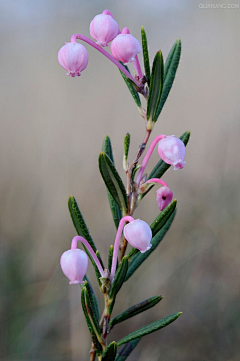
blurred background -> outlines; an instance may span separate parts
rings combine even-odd
[[[112,12],[120,27],[128,26],[132,34],[140,40],[140,29],[143,24],[147,34],[151,60],[160,48],[165,58],[177,38],[182,38],[182,57],[173,87],[151,138],[160,133],[180,135],[187,130],[191,130],[191,139],[187,148],[186,165],[183,171],[174,172],[171,168],[164,177],[178,200],[178,212],[172,227],[157,250],[121,289],[114,311],[115,315],[145,298],[159,294],[166,296],[156,307],[114,329],[110,338],[116,340],[144,325],[174,312],[182,311],[183,315],[173,325],[143,338],[128,360],[171,361],[240,361],[240,295],[239,210],[240,206],[239,181],[239,142],[240,132],[239,113],[240,9],[238,0],[234,2],[239,8],[227,9],[208,9],[201,6],[200,1],[154,0],[109,1],[99,0],[0,0],[1,49],[0,56],[1,93],[0,144],[0,360],[71,361],[88,360],[90,340],[80,304],[80,287],[70,287],[59,266],[60,254],[69,248],[71,239],[76,234],[68,212],[67,201],[70,194],[74,194],[97,246],[106,262],[108,249],[115,239],[115,231],[104,185],[99,172],[97,162],[103,139],[108,134],[112,141],[116,165],[121,176],[125,179],[122,163],[124,133],[128,132],[132,135],[130,155],[132,159],[143,137],[144,125],[129,92],[117,69],[98,52],[87,46],[89,54],[89,65],[80,78],[67,77],[57,61],[57,51],[75,32],[89,36],[89,24],[93,17],[107,8]],[[158,213],[155,188],[143,201],[134,215],[151,223]],[[159,158],[155,151],[147,169],[149,173]],[[102,303],[90,264],[88,274]]]

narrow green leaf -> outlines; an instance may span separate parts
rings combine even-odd
[[[125,74],[120,70],[120,72],[131,94],[134,100],[138,107],[141,107],[141,101],[138,93],[136,89],[134,88],[136,87],[135,83],[128,78],[127,78]],[[121,62],[120,62],[126,69],[130,74],[128,67]]]
[[[94,311],[94,306],[92,302],[92,299],[91,292],[88,292],[89,288],[85,287],[82,289],[84,290],[85,302],[86,308],[88,315],[88,317],[91,323],[92,328],[97,337],[101,339],[101,332],[99,324],[99,320],[97,319],[96,314]]]
[[[99,334],[97,337],[97,334],[95,332],[94,327],[91,321],[91,319],[88,312],[89,310],[86,304],[86,297],[87,289],[84,285],[84,287],[82,287],[81,298],[81,302],[83,311],[86,321],[90,334],[96,350],[101,352],[102,351],[102,347],[99,341]]]
[[[148,179],[157,178],[161,178],[168,169],[169,169],[170,165],[166,164],[163,160],[160,160],[156,165],[151,172],[148,177]],[[187,131],[180,136],[179,139],[181,139],[185,145],[186,147],[188,143],[190,138],[190,131]],[[151,190],[153,186],[147,191],[147,192],[142,195],[141,194],[141,199],[146,196],[147,193]]]
[[[102,361],[114,361],[116,356],[117,350],[117,345],[115,341],[114,341],[110,343],[107,347],[102,357]]]
[[[117,353],[117,355],[115,359],[115,361],[125,361],[131,353],[135,348],[141,339],[142,338],[138,338],[125,344],[121,348]]]
[[[147,105],[147,120],[155,122],[156,120],[156,114],[159,104],[163,87],[164,65],[163,61],[162,52],[158,51],[154,59],[153,63],[152,72],[150,80],[149,95]]]
[[[79,235],[85,238],[91,246],[95,252],[97,251],[96,247],[88,229],[81,212],[75,198],[72,194],[69,198],[68,202],[68,206],[71,217],[76,230],[78,235]],[[88,255],[92,263],[95,270],[96,276],[98,280],[99,285],[101,285],[99,279],[101,276],[95,263],[86,247],[83,245],[84,249]],[[103,265],[100,255],[98,257],[100,261],[101,264]]]
[[[117,346],[119,346],[123,344],[138,338],[154,332],[162,328],[167,326],[171,323],[175,321],[182,313],[183,312],[180,312],[173,314],[166,317],[157,321],[151,323],[141,328],[136,331],[131,333],[117,342]]]
[[[124,158],[126,161],[127,162],[129,150],[130,144],[130,135],[131,134],[127,133],[126,134],[124,137]]]
[[[86,321],[89,331],[91,335],[91,337],[94,333],[90,320],[88,314],[85,302],[85,291],[86,287],[84,287],[82,288],[81,297],[81,302],[83,311]]]
[[[91,246],[96,253],[96,247],[92,238],[89,231],[81,212],[79,208],[76,200],[74,196],[72,194],[69,198],[68,202],[68,206],[69,210],[73,223],[78,235],[79,235],[85,238]]]
[[[87,276],[85,275],[84,277],[84,281],[86,281],[84,284],[85,287],[87,287],[89,293],[91,293],[92,297],[92,302],[94,306],[94,311],[96,314],[96,318],[99,319],[100,319],[100,312],[99,305],[96,294]],[[87,284],[87,285],[85,284],[86,282]],[[83,288],[83,285],[82,286]]]
[[[150,227],[151,227],[153,237],[157,234],[166,223],[175,210],[176,209],[177,201],[175,198],[164,210],[160,212],[160,213],[153,222]]]
[[[148,85],[150,85],[150,74],[151,74],[150,70],[150,66],[148,50],[147,38],[146,33],[143,27],[141,27],[142,46],[143,52],[143,56],[145,72],[145,77],[146,75]]]
[[[179,64],[181,53],[181,41],[182,40],[178,39],[173,46],[167,58],[164,69],[164,81],[162,93],[159,105],[156,114],[156,121],[162,110],[166,100],[168,96],[174,81],[177,69]]]
[[[122,217],[122,213],[118,205],[115,201],[111,194],[107,188],[108,200],[109,198],[109,203],[113,218],[116,228],[118,228],[119,223]],[[106,136],[103,142],[102,149],[103,152],[106,153],[114,165],[114,159],[113,155],[111,142],[109,136]]]
[[[110,314],[111,314],[117,293],[119,292],[125,279],[127,273],[128,267],[128,256],[124,256],[120,264],[117,269],[114,280],[113,281],[109,294],[109,298],[110,302],[112,299],[112,303],[110,307],[109,308]]]
[[[108,270],[111,271],[112,264],[113,252],[114,248],[112,244],[109,249],[108,260]]]
[[[91,285],[89,280],[88,280],[86,276],[85,277],[86,281],[84,282],[84,286],[86,287],[88,295],[89,295],[90,301],[92,306],[92,310],[95,318],[96,319],[99,321],[100,317],[100,314],[98,301],[95,293],[94,290]]]
[[[151,308],[160,302],[162,298],[162,296],[155,296],[150,298],[149,298],[142,302],[131,307],[122,313],[116,316],[110,321],[109,326],[110,329],[117,324],[122,322],[128,319],[145,311]]]
[[[128,205],[126,191],[123,182],[110,158],[103,152],[101,152],[99,156],[99,167],[101,174],[106,186],[117,204],[118,204],[120,208],[123,212],[125,214],[127,214],[128,209]]]
[[[128,271],[126,277],[125,281],[127,281],[131,276],[145,260],[154,251],[161,241],[167,232],[171,225],[176,213],[176,208],[165,224],[157,234],[152,238],[151,242],[152,246],[149,250],[144,253],[138,253],[134,256],[132,258],[129,263]]]

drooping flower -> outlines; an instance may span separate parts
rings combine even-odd
[[[116,36],[116,37],[111,44],[111,52],[114,58],[119,61],[123,62],[125,64],[136,61],[135,56],[141,52],[141,46],[137,39],[132,35],[129,32],[128,28],[124,28],[122,32],[123,33]]]
[[[60,264],[63,272],[68,279],[70,280],[69,284],[80,284],[85,282],[83,282],[83,278],[85,275],[87,270],[88,264],[88,258],[85,252],[81,250],[76,248],[77,249],[71,249],[63,253],[60,260]]]
[[[139,219],[135,220],[134,220],[127,224],[124,228],[124,235],[128,242],[134,247],[140,250],[141,253],[143,253],[150,249],[152,245],[151,242],[152,236],[152,232],[150,227],[146,222]]]
[[[160,140],[158,144],[158,151],[159,155],[165,163],[169,164],[173,166],[174,166],[174,170],[181,169],[183,168],[186,163],[184,160],[185,154],[185,146],[183,142],[178,138],[174,136],[167,136],[167,137]]]
[[[70,42],[72,43],[67,43],[59,50],[58,55],[58,60],[60,65],[66,70],[67,70],[67,75],[70,76],[74,77],[76,76],[80,76],[82,71],[87,67],[88,63],[88,54],[86,49],[82,44],[75,42]]]
[[[103,47],[108,46],[108,43],[114,39],[118,34],[120,30],[118,25],[114,18],[109,10],[104,10],[102,14],[96,15],[93,19],[90,24],[90,34],[93,39],[97,40],[97,44]]]
[[[169,187],[165,186],[160,188],[157,190],[157,196],[156,200],[158,205],[159,210],[161,211],[170,203],[171,203],[173,197],[173,193]]]

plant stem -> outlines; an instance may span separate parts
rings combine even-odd
[[[131,189],[136,187],[134,185],[132,186],[131,178],[132,174],[132,173],[145,149],[148,141],[150,137],[152,130],[153,129],[146,129],[146,132],[142,143],[139,147],[138,151],[135,156],[131,164],[128,168],[126,172],[127,178],[127,188],[128,208],[129,209],[128,213],[131,217],[136,207],[136,202],[137,200],[135,192],[135,190]],[[127,246],[127,241],[124,237],[123,243],[120,249],[120,261],[121,261],[125,254]]]

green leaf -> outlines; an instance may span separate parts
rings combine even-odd
[[[119,346],[128,342],[134,340],[138,338],[154,332],[162,328],[167,326],[171,323],[175,321],[182,313],[183,312],[179,312],[170,315],[164,318],[157,321],[155,321],[131,333],[123,338],[119,341],[117,342],[117,346]]]
[[[125,361],[127,358],[135,348],[141,339],[142,338],[138,338],[134,340],[127,343],[117,352],[117,357],[116,355],[115,361]]]
[[[161,178],[168,169],[169,169],[170,165],[165,163],[163,160],[160,160],[156,165],[151,172],[148,177],[148,179],[157,178]],[[190,138],[190,131],[187,131],[180,136],[179,139],[181,139],[185,145],[186,147],[188,143]],[[153,186],[148,190],[148,191],[140,196],[140,200],[141,199],[146,196],[147,193],[151,190]]]
[[[118,205],[115,201],[111,194],[107,188],[108,200],[109,198],[109,203],[113,218],[116,228],[118,228],[119,223],[122,217],[122,213]],[[111,142],[109,136],[106,136],[103,142],[102,149],[103,152],[106,153],[114,165],[114,160],[113,155]]]
[[[130,135],[131,134],[127,133],[126,134],[124,137],[124,155],[127,160],[128,157],[130,142]]]
[[[160,212],[160,213],[153,222],[150,227],[151,227],[153,237],[159,232],[176,209],[177,201],[175,198],[164,210]]]
[[[81,212],[76,201],[75,197],[72,194],[69,198],[68,202],[68,206],[71,217],[76,230],[78,235],[79,235],[85,238],[93,249],[96,254],[97,250],[93,240],[88,229]],[[99,285],[101,285],[99,279],[101,276],[98,269],[89,252],[85,246],[83,245],[84,249],[88,255],[93,265]],[[99,258],[101,264],[104,265],[99,254],[98,258]]]
[[[177,69],[179,64],[181,53],[181,41],[179,38],[174,44],[167,58],[164,69],[164,81],[162,93],[159,105],[156,114],[156,121],[162,110],[166,100],[168,96],[174,81]]]
[[[108,270],[111,272],[112,263],[113,253],[114,248],[112,244],[109,249],[108,260]]]
[[[89,316],[89,310],[86,303],[86,297],[87,289],[84,285],[84,287],[82,287],[81,298],[81,302],[83,311],[86,321],[92,340],[96,349],[97,350],[101,352],[102,351],[102,347],[100,342],[99,341],[99,335],[97,336],[95,332],[94,327]]]
[[[143,56],[145,72],[145,77],[146,75],[148,85],[150,85],[150,74],[151,74],[150,70],[150,66],[148,50],[147,38],[146,33],[143,27],[141,27],[142,46],[143,52]]]
[[[120,72],[131,94],[134,100],[138,107],[141,107],[141,101],[138,93],[136,89],[135,90],[136,86],[135,83],[128,78],[127,78],[125,74],[120,70]],[[130,74],[128,67],[121,62],[120,62],[126,69]]]
[[[85,274],[84,278],[85,282],[84,285],[87,289],[88,292],[91,297],[91,302],[93,306],[93,311],[95,315],[95,316],[98,320],[100,319],[100,315],[99,304],[97,298],[97,297],[93,288],[89,280]]]
[[[110,343],[107,347],[102,357],[102,361],[114,361],[116,356],[117,350],[117,345],[115,341],[114,341]]]
[[[79,208],[76,200],[74,196],[72,194],[69,198],[68,202],[68,206],[69,210],[73,223],[78,235],[79,235],[85,238],[91,246],[93,249],[95,253],[96,251],[96,247],[92,238],[89,231],[81,212]]]
[[[149,298],[142,302],[131,307],[122,313],[116,316],[110,321],[109,326],[110,329],[117,324],[122,322],[128,319],[145,311],[151,308],[160,302],[162,298],[162,296],[155,296],[150,298]]]
[[[91,323],[92,329],[98,338],[101,340],[101,332],[99,324],[99,320],[97,319],[96,314],[94,311],[94,305],[93,305],[91,293],[88,292],[88,288],[85,286],[84,288],[83,286],[85,301],[86,309],[90,323]]]
[[[152,238],[151,242],[152,246],[149,250],[144,253],[138,253],[134,256],[132,258],[129,263],[128,271],[126,277],[125,281],[127,281],[131,276],[145,260],[154,251],[161,241],[167,232],[171,225],[176,213],[176,208],[172,214],[158,233]]]
[[[126,215],[128,210],[128,205],[126,191],[123,183],[114,165],[109,157],[103,152],[101,152],[99,156],[99,167],[101,174],[106,186],[117,204],[118,204],[124,215]]]
[[[127,273],[128,267],[128,256],[124,256],[116,272],[115,277],[112,284],[109,294],[109,300],[112,301],[112,305],[110,307],[110,312],[111,314],[112,310],[115,300],[117,294],[120,290],[125,279]]]
[[[149,95],[147,105],[147,120],[155,122],[157,120],[156,118],[156,114],[159,104],[163,87],[163,83],[164,65],[163,61],[162,52],[158,51],[154,59],[153,63],[152,72],[150,80]]]

